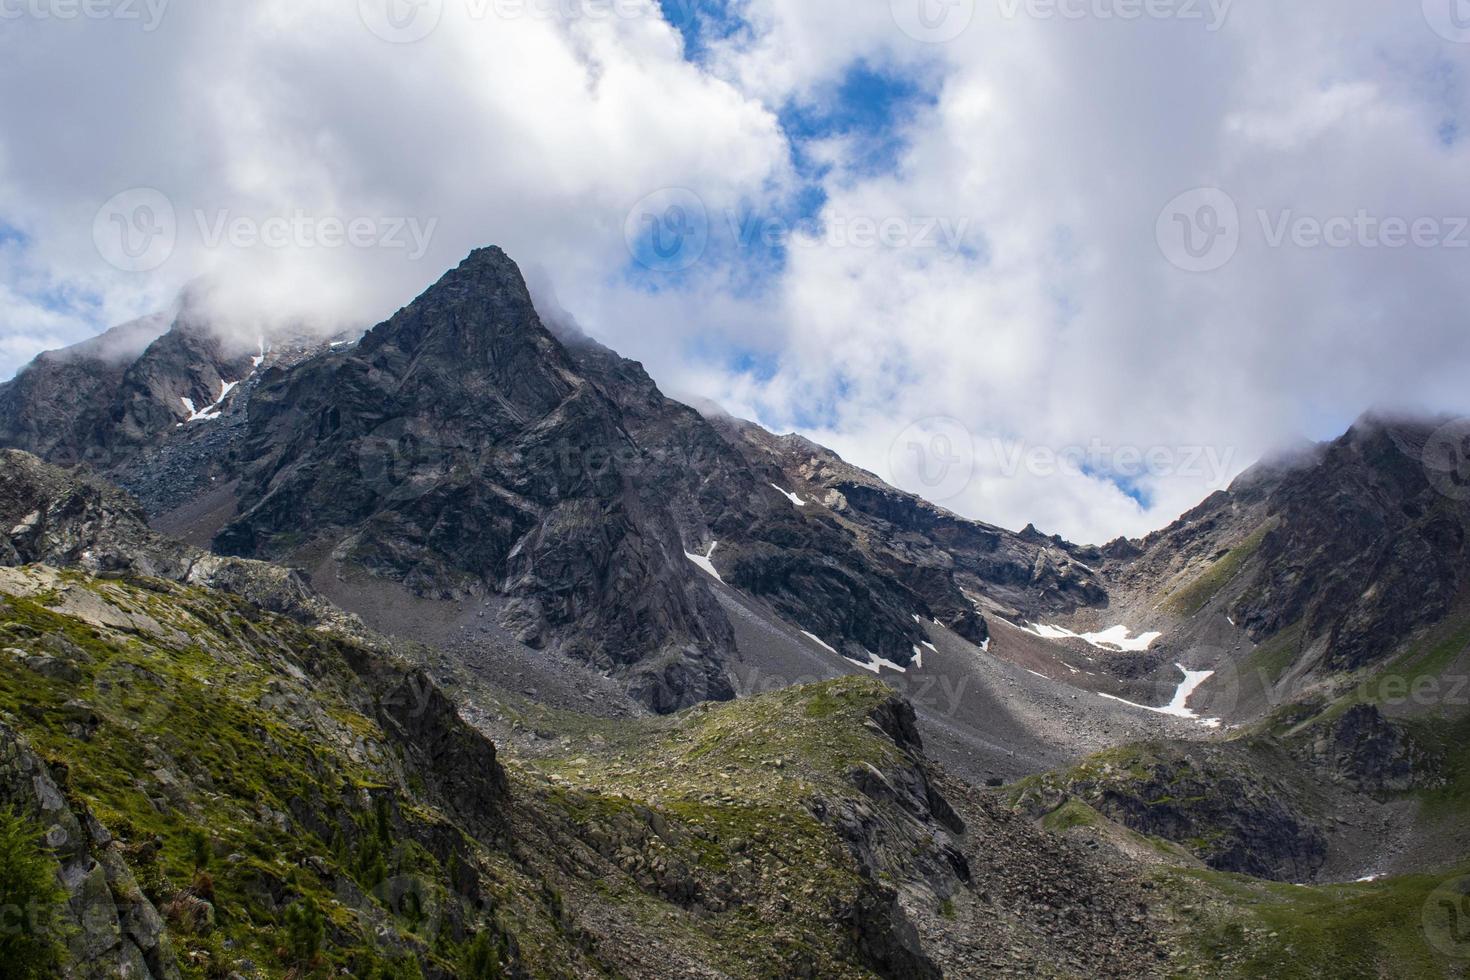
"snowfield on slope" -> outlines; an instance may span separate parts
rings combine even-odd
[[[1185,675],[1170,704],[1163,707],[1153,707],[1137,704],[1109,694],[1099,694],[1100,697],[1151,712],[1185,719],[1198,721],[1208,727],[1217,728],[1221,725],[1220,719],[1209,719],[1201,718],[1198,713],[1188,707],[1189,700],[1197,689],[1206,681],[1214,675],[1214,671],[1191,671],[1181,665],[1175,665]]]
[[[1082,640],[1097,648],[1117,652],[1146,652],[1163,634],[1159,632],[1147,632],[1131,638],[1131,629],[1121,624],[1100,632],[1080,634],[1061,627],[1040,624],[1019,627],[1027,632],[1044,639],[1055,640],[1073,638]]]
[[[713,564],[711,559],[719,542],[713,542],[706,556],[701,556],[685,551],[686,558],[722,584],[723,580]]]

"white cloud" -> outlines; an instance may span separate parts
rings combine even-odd
[[[921,44],[898,30],[889,3],[745,0],[751,27],[711,46],[703,68],[684,62],[679,36],[656,16],[576,21],[475,19],[471,0],[446,0],[441,27],[416,45],[391,45],[366,30],[350,4],[269,0],[252,5],[174,6],[153,34],[115,23],[17,24],[0,42],[0,79],[28,95],[0,103],[0,218],[29,234],[31,249],[1,251],[2,371],[44,338],[74,338],[76,320],[39,327],[38,281],[96,294],[103,323],[163,306],[184,279],[212,269],[233,286],[228,305],[244,321],[301,317],[336,325],[380,320],[478,244],[497,243],[552,282],[561,301],[588,330],[647,365],[667,389],[704,394],[779,428],[798,428],[885,476],[894,438],[919,418],[956,417],[971,431],[978,478],[946,505],[1012,527],[1029,522],[1087,541],[1163,525],[1268,446],[1302,433],[1325,438],[1374,403],[1468,410],[1463,249],[1270,247],[1259,218],[1452,218],[1470,214],[1464,115],[1470,46],[1447,43],[1428,28],[1417,6],[1366,0],[1238,0],[1219,32],[1193,21],[1006,18],[1007,4],[976,3],[976,21],[951,44]],[[632,203],[663,187],[697,191],[717,226],[744,204],[767,214],[797,186],[775,113],[790,100],[820,109],[856,62],[922,79],[937,95],[900,118],[908,143],[890,174],[856,168],[863,141],[835,138],[807,150],[834,166],[824,181],[827,223],[942,218],[967,228],[970,251],[837,245],[792,248],[780,278],[754,282],[717,252],[661,292],[628,285],[624,223]],[[194,211],[261,222],[300,209],[311,217],[437,220],[421,260],[399,249],[201,248]],[[179,247],[157,273],[128,276],[101,263],[91,237],[94,212],[109,196],[135,185],[163,189],[179,210]],[[1168,264],[1154,234],[1161,209],[1180,193],[1203,185],[1227,190],[1242,216],[1239,252],[1218,272],[1190,275]],[[1137,480],[1152,502],[1146,508],[1097,475],[999,460],[1015,444],[1053,452],[1088,446],[1164,454],[1163,474]],[[726,362],[731,348],[761,355],[766,370],[742,375]],[[1225,466],[1185,466],[1208,448]]]

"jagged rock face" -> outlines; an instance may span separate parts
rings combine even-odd
[[[1311,743],[1311,757],[1365,792],[1380,794],[1406,792],[1422,781],[1421,774],[1430,769],[1429,760],[1398,725],[1388,721],[1376,705],[1356,703]]]
[[[46,763],[37,755],[26,739],[5,723],[0,723],[0,804],[45,828],[47,846],[60,865],[59,876],[69,899],[52,922],[49,918],[33,924],[41,928],[53,925],[64,938],[68,949],[69,976],[88,978],[133,977],[143,980],[177,980],[181,975],[173,945],[158,910],[142,892],[119,844],[84,805],[70,802]],[[51,910],[27,910],[33,915]]]
[[[1335,670],[1352,670],[1376,661],[1396,649],[1413,630],[1444,618],[1470,573],[1470,507],[1434,489],[1421,457],[1433,427],[1406,423],[1379,423],[1369,420],[1327,448],[1316,466],[1290,474],[1273,494],[1267,511],[1280,522],[1261,543],[1262,574],[1235,606],[1241,622],[1259,639],[1301,620],[1308,637],[1328,639],[1327,664]]]
[[[1073,553],[1081,550],[1058,539],[1025,536],[959,517],[920,498],[892,488],[873,475],[848,464],[828,450],[798,436],[775,436],[753,424],[725,417],[715,417],[712,422],[757,465],[770,466],[776,479],[793,489],[804,490],[854,532],[871,561],[887,569],[902,584],[922,598],[935,617],[972,642],[983,643],[990,631],[971,596],[981,595],[1021,617],[1063,613],[1107,602],[1107,595],[1094,574]]]
[[[1216,493],[1172,526],[1124,549],[1103,568],[1112,591],[1136,605],[1169,608],[1192,616],[1217,593],[1221,598],[1206,614],[1226,613],[1258,643],[1301,625],[1300,650],[1324,649],[1323,666],[1330,672],[1351,671],[1385,659],[1419,629],[1440,621],[1451,611],[1470,576],[1470,502],[1435,489],[1423,456],[1436,424],[1368,417],[1335,442],[1251,468],[1225,492]],[[1214,574],[1216,566],[1229,570],[1193,601],[1177,605],[1193,584]]]
[[[186,308],[165,333],[163,318],[153,316],[124,326],[71,349],[43,355],[13,380],[0,387],[0,445],[22,449],[64,466],[83,461],[106,469],[166,437],[191,415],[186,400],[199,412],[225,401],[229,384],[241,382],[253,369],[252,355],[217,335],[199,316]]]
[[[43,353],[12,380],[0,386],[0,445],[24,449],[65,465],[96,457],[113,421],[112,412],[130,364],[167,328],[166,317],[155,316],[119,326],[96,338],[66,350]]]
[[[645,460],[636,485],[645,502],[666,501],[690,549],[718,541],[718,564],[727,582],[770,601],[785,618],[862,660],[865,650],[906,665],[924,636],[914,629],[913,615],[933,615],[926,593],[902,574],[906,570],[887,567],[863,552],[854,535],[820,507],[798,508],[776,487],[788,482],[782,472],[764,461],[748,459],[724,433],[693,408],[665,398],[641,366],[564,327],[559,331],[576,366],[621,410],[624,424]],[[953,602],[956,621],[971,608]],[[963,601],[950,580],[951,599]]]
[[[1214,869],[1285,881],[1307,881],[1327,860],[1327,835],[1308,814],[1309,808],[1283,774],[1295,772],[1290,758],[1276,746],[1171,742],[1129,747],[1090,761],[1076,770],[1042,777],[1022,793],[1021,806],[1036,815],[1052,811],[1073,796],[1138,833],[1179,843]]]
[[[94,573],[126,570],[161,578],[181,578],[188,568],[187,548],[157,539],[148,529],[145,515],[131,499],[115,488],[94,479],[67,474],[25,453],[0,449],[0,565],[39,563],[82,567]]]
[[[314,359],[291,371],[272,372],[252,397],[240,518],[218,535],[217,546],[227,553],[266,557],[290,555],[305,544],[327,544],[340,559],[406,583],[424,595],[447,598],[496,592],[511,597],[503,622],[532,646],[554,647],[603,669],[655,664],[656,682],[638,681],[650,701],[694,691],[715,699],[733,696],[719,663],[734,647],[729,624],[684,557],[682,541],[669,511],[640,495],[633,480],[644,461],[613,404],[578,372],[561,344],[542,327],[517,268],[498,248],[478,251],[413,304],[369,333],[356,348]]]

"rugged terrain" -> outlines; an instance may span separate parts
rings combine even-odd
[[[26,813],[70,895],[62,935],[77,975],[259,975],[337,969],[363,975],[692,976],[1458,976],[1470,959],[1458,925],[1470,825],[1470,677],[1469,512],[1453,422],[1366,416],[1340,439],[1268,459],[1155,535],[1093,547],[968,520],[894,488],[809,441],[666,398],[641,367],[600,345],[557,310],[539,311],[512,261],[484,248],[359,341],[236,340],[192,305],[41,359],[0,390],[0,442],[28,452],[0,456],[0,550],[7,666],[0,692],[1,795]]]

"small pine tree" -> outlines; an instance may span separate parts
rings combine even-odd
[[[201,831],[196,829],[189,832],[189,848],[195,871],[204,871],[209,867],[211,856],[210,842],[205,834]]]
[[[488,929],[478,933],[470,943],[465,947],[460,959],[461,977],[465,980],[502,980],[505,975],[501,965],[501,956],[504,946]]]
[[[24,980],[55,977],[61,974],[66,952],[61,937],[60,911],[67,898],[58,881],[55,863],[40,843],[41,831],[32,821],[9,809],[0,809],[0,897],[0,970],[0,974]]]
[[[309,897],[305,897],[288,908],[285,914],[287,937],[286,947],[293,962],[309,968],[317,958],[325,938],[325,920],[322,912],[315,900]]]

